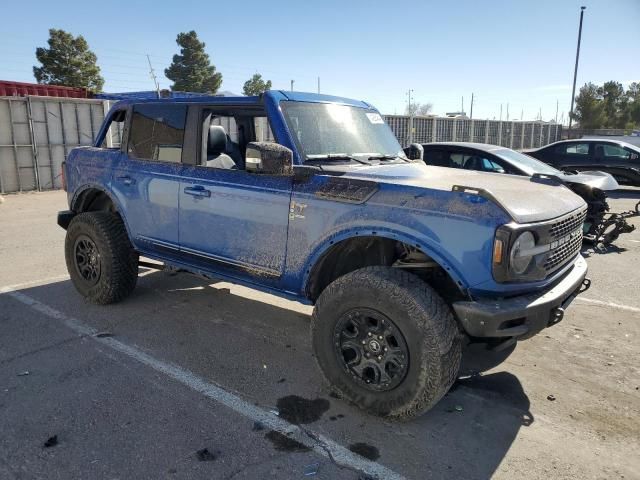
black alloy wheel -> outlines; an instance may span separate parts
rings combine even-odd
[[[79,275],[91,286],[96,285],[100,279],[101,271],[101,257],[97,247],[94,241],[86,235],[80,235],[76,240],[74,247],[74,253],[75,267]]]
[[[366,308],[354,308],[343,314],[334,328],[335,352],[344,369],[359,383],[367,389],[378,392],[391,390],[401,383],[408,371],[409,355],[407,344],[404,337],[396,325],[388,318],[380,312]]]

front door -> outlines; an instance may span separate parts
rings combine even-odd
[[[232,170],[194,166],[190,172],[186,171],[181,183],[179,195],[180,211],[179,231],[182,254],[204,264],[209,264],[215,268],[220,266],[259,276],[279,277],[284,270],[291,191],[292,187],[291,178],[253,174],[242,170]]]
[[[179,191],[180,216],[179,227],[181,255],[191,263],[223,272],[233,276],[259,276],[263,279],[278,279],[284,271],[292,181],[292,177],[287,177],[250,173],[245,170],[244,153],[248,142],[268,140],[271,136],[263,111],[248,111],[246,107],[239,109],[229,107],[225,109],[215,108],[204,109],[195,122],[202,133],[203,146],[192,165],[184,169]]]

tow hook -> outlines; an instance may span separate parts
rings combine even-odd
[[[577,294],[579,294],[583,293],[589,289],[591,285],[591,281],[589,278],[585,278],[582,283],[579,290],[578,290]]]
[[[549,325],[554,325],[558,323],[563,319],[565,312],[564,308],[562,307],[558,307],[551,311],[551,318],[549,322]]]

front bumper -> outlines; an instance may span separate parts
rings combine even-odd
[[[591,282],[586,278],[587,272],[587,264],[582,256],[578,256],[571,270],[554,286],[545,292],[523,295],[502,299],[483,299],[475,301],[464,301],[454,302],[452,306],[464,329],[470,337],[514,337],[518,339],[529,338],[548,326],[552,326],[562,320],[564,310],[573,300],[577,295],[587,290]]]

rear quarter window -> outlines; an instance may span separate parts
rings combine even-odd
[[[130,156],[135,158],[149,160],[179,163],[181,160],[184,141],[184,133],[186,118],[187,106],[179,104],[141,104],[134,106],[133,111],[127,148]]]

